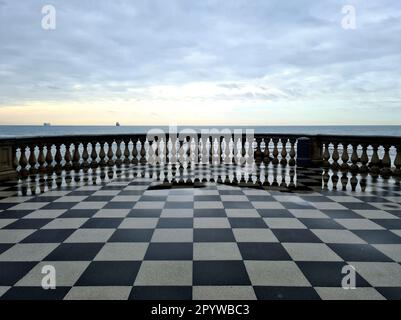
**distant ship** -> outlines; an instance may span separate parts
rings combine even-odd
[[[116,122],[116,126],[120,126],[120,123],[118,122]]]
[[[51,123],[46,123],[48,122],[44,123],[43,122],[43,126],[51,126]]]

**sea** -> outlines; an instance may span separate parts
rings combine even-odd
[[[200,132],[203,129],[216,129],[220,130],[225,129],[240,129],[244,130],[253,128],[255,133],[288,134],[311,134],[346,135],[387,136],[392,136],[401,137],[401,125],[378,125],[374,126],[358,125],[348,125],[346,126],[178,126],[178,132],[183,129],[193,129]],[[46,125],[48,126],[28,125],[0,125],[0,138],[22,137],[33,136],[51,136],[74,135],[120,134],[131,134],[146,133],[151,129],[162,129],[169,133],[169,126],[73,126]]]

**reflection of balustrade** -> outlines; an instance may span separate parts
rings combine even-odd
[[[37,174],[60,174],[64,171],[103,167],[120,167],[124,165],[150,164],[155,165],[173,164],[179,168],[184,163],[221,164],[231,164],[250,165],[262,163],[267,166],[295,167],[297,157],[297,140],[302,135],[256,134],[252,142],[244,135],[227,135],[223,137],[216,135],[186,137],[180,140],[175,136],[156,137],[152,138],[143,134],[123,135],[73,136],[16,138],[12,139],[0,139],[0,179],[9,177],[16,173],[22,178]],[[391,137],[376,137],[309,135],[311,143],[310,157],[312,165],[351,173],[370,173],[374,176],[388,177],[392,175],[401,175],[401,138]],[[239,181],[242,177],[236,177]]]

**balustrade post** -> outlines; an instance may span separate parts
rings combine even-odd
[[[273,143],[274,145],[273,154],[273,158],[272,162],[275,166],[276,165],[279,163],[278,156],[279,155],[278,146],[279,138],[272,138]]]
[[[380,171],[380,174],[384,177],[389,177],[391,174],[391,161],[389,153],[390,146],[388,145],[384,145],[383,147],[385,152],[382,161],[382,166],[383,166]]]
[[[295,158],[296,156],[295,146],[296,140],[295,138],[290,138],[289,140],[291,147],[289,155],[290,157],[289,163],[288,161],[289,166],[295,166],[296,162]]]
[[[90,155],[91,160],[90,167],[92,168],[96,168],[98,166],[97,159],[98,155],[97,154],[96,147],[97,143],[96,141],[92,141],[91,144],[91,157]]]
[[[129,149],[129,141],[130,141],[129,139],[125,139],[124,142],[124,158],[123,163],[126,165],[130,164],[130,160],[129,158],[130,154]]]
[[[61,173],[62,169],[62,164],[61,166],[62,159],[61,150],[61,145],[60,143],[56,143],[55,147],[56,147],[55,161],[56,163],[55,168],[54,168],[56,173]]]
[[[133,138],[131,140],[133,145],[132,154],[132,161],[131,159],[132,164],[138,164],[138,154],[137,145],[138,141]]]
[[[380,147],[376,144],[374,144],[373,146],[372,144],[373,152],[370,163],[370,170],[372,174],[376,175],[380,172],[379,163],[380,165],[380,160],[378,154],[378,147]]]
[[[122,161],[121,159],[122,155],[121,146],[121,140],[119,139],[117,140],[116,141],[117,146],[116,155],[116,160],[115,162],[117,166],[121,166],[122,165]]]
[[[351,168],[350,168],[352,173],[355,173],[359,171],[359,168],[357,164],[358,162],[358,156],[357,151],[358,145],[357,143],[353,143],[352,146],[353,151],[351,157],[351,161],[352,163]]]
[[[280,164],[282,165],[286,165],[287,163],[287,152],[286,147],[288,139],[289,138],[281,138],[282,148],[281,153],[281,157]]]
[[[256,138],[255,141],[256,145],[256,149],[254,153],[255,158],[255,162],[259,164],[262,160],[261,143],[262,139],[260,138]]]
[[[343,149],[342,155],[341,158],[342,162],[341,166],[341,170],[345,171],[349,170],[348,159],[349,161],[348,148],[348,144],[346,143],[342,143]]]
[[[264,138],[264,143],[265,145],[263,153],[263,161],[265,165],[269,164],[270,160],[270,152],[269,148],[270,138]]]
[[[332,169],[334,170],[338,170],[340,166],[338,162],[339,159],[338,144],[339,143],[335,142],[333,144],[334,149],[332,154],[332,158],[333,162],[331,165]]]
[[[360,161],[361,161],[361,168],[360,166],[359,170],[361,173],[365,173],[369,170],[367,165],[369,161],[368,155],[367,152],[368,145],[366,144],[362,144],[362,153]]]
[[[30,153],[28,163],[29,161],[29,167],[30,165],[29,172],[32,176],[33,175],[37,173],[37,171],[36,167],[37,161],[36,157],[35,152],[36,145],[34,144],[33,144],[29,146],[29,151]]]
[[[397,145],[396,148],[396,157],[394,161],[395,169],[394,174],[397,176],[401,176],[401,145]]]
[[[71,147],[71,143],[66,143],[65,145],[65,149],[66,149],[64,157],[65,161],[65,169],[66,171],[70,171],[72,167],[71,159],[71,150],[70,152]]]
[[[89,163],[88,161],[89,157],[88,148],[88,143],[89,142],[85,141],[81,144],[83,144],[83,148],[82,159],[83,160],[82,164],[83,168],[87,168],[89,167]]]
[[[46,167],[46,171],[48,174],[52,173],[54,169],[53,166],[53,162],[52,147],[52,143],[48,143],[47,145],[46,143],[46,156],[45,160],[47,165]]]
[[[112,140],[107,142],[108,146],[107,159],[108,157],[107,165],[110,166],[114,166],[114,162],[115,163],[113,159],[114,154],[113,152],[113,148],[112,150],[113,143],[114,141]]]
[[[79,147],[80,143],[79,142],[75,142],[74,145],[74,152],[72,161],[73,163],[73,167],[76,171],[77,170],[80,168],[80,156],[81,158],[79,151]]]

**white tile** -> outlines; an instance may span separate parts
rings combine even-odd
[[[120,190],[99,190],[97,191],[91,195],[95,196],[115,196],[120,193]]]
[[[92,287],[86,286],[76,286],[72,288],[64,298],[64,300],[127,300],[132,289],[132,286],[105,286],[107,287],[97,286]]]
[[[350,196],[328,196],[326,197],[332,200],[337,202],[348,203],[362,203],[364,202],[354,197]]]
[[[283,287],[294,286],[294,287],[301,286],[299,287],[311,286],[309,282],[305,277],[302,272],[298,267],[293,261],[245,261],[245,265],[252,284],[252,285],[257,286],[276,286]]]
[[[133,195],[119,195],[121,196],[116,196],[111,199],[111,202],[135,202],[139,201],[140,197],[141,196]]]
[[[41,287],[43,277],[46,274],[42,272],[43,267],[49,265],[55,268],[56,274],[56,286],[73,286],[88,266],[90,262],[78,261],[53,261],[51,262],[41,262],[38,264],[28,273],[20,280],[14,285],[17,286]]]
[[[350,210],[348,209],[339,203],[333,202],[310,202],[311,205],[320,210]]]
[[[206,218],[194,218],[194,228],[230,228],[230,224],[227,218],[210,218],[204,217]]]
[[[1,229],[6,226],[18,220],[16,219],[0,219],[0,229]]]
[[[81,202],[77,204],[73,207],[71,208],[75,210],[76,209],[101,209],[108,203],[106,202],[100,201],[96,201],[92,202],[88,201],[89,202]]]
[[[381,210],[353,210],[354,212],[363,217],[369,219],[398,219],[398,217],[391,214],[385,211]]]
[[[88,219],[89,218],[56,218],[41,228],[44,229],[77,229],[83,225]]]
[[[238,247],[237,243],[205,243],[194,243],[193,250],[193,259],[196,260],[242,260],[242,257]]]
[[[87,196],[64,196],[54,201],[55,202],[77,202],[77,203],[82,201],[89,197]]]
[[[6,251],[0,254],[0,261],[40,261],[43,259],[59,245],[58,243],[34,243],[30,244],[26,243],[22,244],[18,243]]]
[[[106,243],[96,256],[94,260],[99,261],[142,261],[145,255],[146,251],[148,247],[148,243]]]
[[[159,219],[157,218],[125,218],[121,223],[118,228],[121,229],[151,229],[156,228]]]
[[[242,228],[237,228],[233,229],[234,236],[237,242],[279,242],[277,238],[270,229],[264,228],[265,229],[249,228],[250,229]]]
[[[276,229],[305,229],[307,228],[302,222],[297,219],[293,218],[264,218],[264,220],[269,227],[269,228]]]
[[[367,219],[334,219],[336,222],[340,224],[346,228],[350,230],[383,230],[385,229],[381,226]]]
[[[161,229],[155,229],[153,234],[152,237],[151,242],[185,242],[192,243],[193,241],[193,229],[177,228],[179,229],[163,228]]]
[[[66,209],[55,209],[43,210],[39,209],[25,216],[24,219],[26,218],[31,219],[53,219],[58,217],[67,211]]]
[[[335,243],[356,244],[361,244],[366,243],[365,241],[360,238],[350,231],[348,230],[338,230],[318,229],[312,229],[311,231],[319,238],[324,242],[327,243]]]
[[[397,263],[387,262],[350,262],[351,265],[355,267],[357,273],[359,274],[373,286],[376,287],[401,287],[401,265]]]
[[[100,210],[96,212],[96,214],[92,217],[97,218],[123,218],[127,216],[129,214],[130,210],[131,209],[100,209]]]
[[[232,202],[233,201],[247,202],[249,201],[247,197],[246,196],[238,195],[222,195],[220,196],[222,201]]]
[[[252,205],[257,209],[285,209],[285,208],[280,202],[270,201],[252,201]]]
[[[9,210],[36,210],[41,208],[47,205],[49,203],[47,202],[24,202],[26,203],[21,203],[14,206],[10,208],[7,209]]]
[[[374,244],[373,246],[380,251],[392,259],[397,262],[401,262],[401,244]]]
[[[235,217],[254,218],[259,218],[260,216],[256,209],[225,209],[225,210],[227,217]]]
[[[77,243],[98,242],[107,242],[107,241],[111,236],[114,233],[115,229],[78,229],[72,234],[63,242],[68,243]]]
[[[289,212],[295,216],[297,218],[329,218],[329,216],[328,216],[319,210],[315,209],[289,209]]]
[[[218,201],[195,201],[194,204],[194,208],[197,209],[224,209],[223,203]]]
[[[0,200],[0,203],[22,203],[29,200],[33,198],[32,196],[16,196],[14,197],[10,197],[3,199]]]
[[[166,218],[183,218],[187,217],[192,218],[194,215],[194,210],[192,209],[163,209],[161,215],[161,217]]]
[[[325,244],[315,243],[283,243],[284,247],[294,261],[344,261],[338,255]]]
[[[192,286],[192,261],[143,261],[134,284],[136,286],[144,285],[165,286]]]
[[[33,229],[25,229],[7,230],[1,229],[0,232],[0,243],[18,243],[31,234],[37,230]]]
[[[324,300],[386,300],[376,289],[367,287],[368,288],[360,287],[353,289],[347,289],[336,287],[314,287],[320,297]]]
[[[161,201],[144,201],[142,202],[138,202],[134,205],[134,209],[163,209],[165,202]]]

